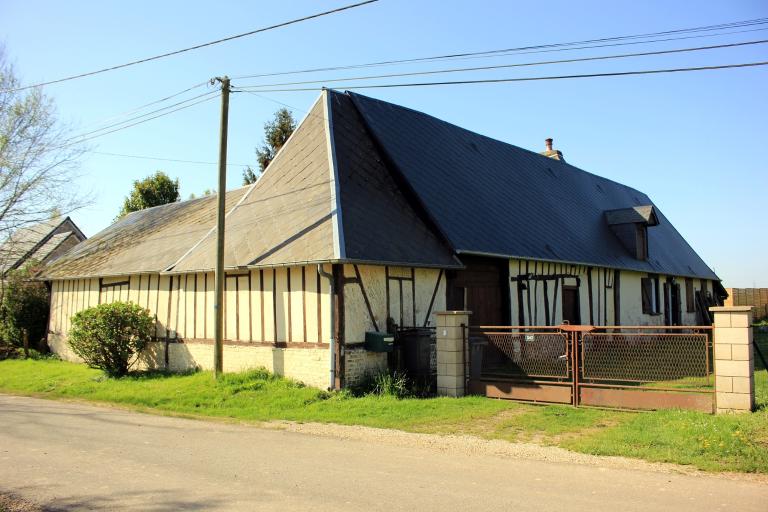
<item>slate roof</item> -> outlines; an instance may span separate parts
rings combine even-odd
[[[325,91],[255,185],[227,192],[225,266],[229,269],[322,262],[348,262],[449,268],[462,266],[455,253],[480,254],[567,262],[713,279],[718,279],[647,197],[636,190],[586,172],[571,165],[469,131],[419,112],[356,94]],[[43,275],[48,278],[108,276],[145,272],[189,272],[213,269],[215,261],[215,195],[145,210],[128,215],[49,265]],[[611,210],[627,210],[621,215],[650,219],[654,213],[660,224],[648,229],[650,261],[638,261],[628,253],[609,226],[605,212]]]
[[[329,261],[334,259],[331,188],[331,171],[329,166],[324,105],[321,97],[315,104],[258,181],[248,189],[241,203],[227,215],[225,237],[225,267],[232,268],[318,261]],[[215,231],[211,231],[195,248],[177,262],[172,262],[167,269],[179,272],[212,269],[215,265]]]
[[[452,256],[454,252],[431,223],[429,217],[417,209],[418,202],[407,196],[407,184],[396,182],[397,175],[389,172],[384,158],[368,134],[363,122],[350,97],[336,92],[331,92],[332,130],[336,156],[336,165],[339,184],[343,231],[342,249],[344,258],[348,260],[383,262],[404,262],[417,265],[455,267],[461,264]]]
[[[572,165],[470,131],[417,111],[353,93],[346,93],[352,98],[376,142],[391,163],[391,171],[399,173],[413,189],[421,202],[457,252],[575,263],[711,279],[718,279],[655,205],[659,225],[648,229],[649,261],[638,261],[623,247],[604,219],[604,211],[653,204],[646,194],[632,188],[584,171]]]
[[[383,164],[348,97],[333,94],[337,100],[331,107],[331,93],[321,96],[257,182],[250,186],[228,192],[225,245],[225,268],[232,269],[321,262],[363,262],[410,266],[461,267],[450,247],[415,212]],[[129,214],[46,267],[41,277],[48,279],[123,275],[137,273],[211,271],[215,264],[215,216],[216,194],[202,198],[160,206]]]
[[[196,199],[150,208],[129,214],[74,248],[45,267],[40,275],[41,278],[74,278],[125,275],[144,272],[160,272],[177,260],[215,225],[216,197],[212,195]],[[231,209],[246,191],[247,187],[227,192],[227,208]]]

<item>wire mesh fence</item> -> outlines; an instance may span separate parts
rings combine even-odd
[[[704,332],[624,332],[616,328],[611,332],[587,332],[580,339],[580,379],[585,382],[609,381],[640,384],[665,383],[671,386],[690,388],[695,387],[705,387],[711,385],[712,363],[711,345],[708,333]]]
[[[480,365],[482,374],[497,376],[564,379],[569,377],[571,370],[568,335],[557,330],[536,330],[512,327],[496,328],[492,327],[488,328],[479,327],[469,329],[469,345],[482,346],[483,350],[472,350],[472,357],[481,357]]]

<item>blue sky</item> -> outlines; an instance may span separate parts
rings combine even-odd
[[[725,287],[768,286],[768,237],[766,200],[768,168],[764,154],[768,132],[768,68],[743,69],[635,77],[359,91],[420,110],[486,135],[532,150],[542,151],[545,137],[552,137],[570,164],[645,191],[724,282]],[[434,0],[382,0],[376,4],[146,64],[48,87],[45,91],[55,99],[61,118],[84,131],[97,122],[221,74],[233,76],[635,34],[723,23],[768,16],[766,1],[692,2],[649,1],[645,2],[530,2]],[[347,1],[236,2],[149,1],[113,2],[59,1],[15,2],[0,0],[0,38],[21,79],[27,83],[54,79],[165,52],[351,3]],[[96,202],[73,217],[89,236],[109,225],[133,181],[160,169],[180,179],[183,198],[216,186],[216,166],[132,159],[88,153],[83,160],[80,187],[95,194]],[[214,100],[92,141],[95,151],[216,162],[219,104]],[[534,76],[695,66],[768,60],[768,44],[740,48],[587,63],[576,63],[458,74],[447,79]],[[292,105],[299,119],[315,99],[317,92],[264,93],[269,100],[245,94],[232,95],[229,162],[255,165],[254,149],[263,135],[263,126],[281,102]],[[352,72],[327,72],[301,77],[326,79],[363,74],[484,65],[699,46],[768,38],[768,30],[644,45],[429,64],[414,64]],[[241,167],[231,166],[227,177],[230,188],[241,185]],[[234,86],[256,83],[257,79],[233,81]]]

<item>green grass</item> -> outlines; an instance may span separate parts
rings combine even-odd
[[[414,432],[463,433],[487,438],[555,445],[583,453],[628,456],[653,461],[688,464],[707,471],[734,471],[768,473],[768,372],[760,371],[755,374],[759,410],[753,414],[716,416],[690,411],[659,411],[642,413],[564,406],[540,406],[478,397],[417,399],[398,399],[386,396],[353,397],[346,393],[328,393],[258,370],[237,374],[227,374],[217,383],[208,372],[179,375],[152,373],[117,379],[107,379],[99,372],[77,364],[48,360],[9,360],[0,362],[0,391],[52,398],[73,398],[120,405],[139,410],[198,417],[211,417],[253,422],[279,420],[323,422],[397,429]]]
[[[183,374],[148,373],[116,379],[105,378],[101,372],[80,365],[58,361],[7,360],[0,363],[0,391],[56,398],[71,398],[125,405],[183,415],[199,415],[249,421],[285,420],[327,422],[412,430],[462,419],[470,420],[490,417],[515,404],[472,397],[458,401],[446,398],[424,400],[414,399],[400,400],[385,396],[369,396],[355,398],[343,393],[328,393],[260,370],[224,375],[220,381],[214,381],[210,372]]]

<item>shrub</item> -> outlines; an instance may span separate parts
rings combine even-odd
[[[43,282],[30,280],[34,272],[34,265],[28,265],[23,268],[9,272],[2,284],[2,303],[0,307],[0,341],[16,347],[22,347],[22,331],[26,329],[29,339],[30,347],[42,350],[46,348],[42,342],[46,334],[49,310],[49,299],[48,290]]]
[[[103,304],[78,312],[72,319],[72,324],[69,334],[69,343],[74,352],[82,358],[89,366],[102,370],[110,376],[125,376],[136,361],[138,355],[151,339],[153,319],[148,310],[142,308],[136,304],[123,302],[115,302],[108,304]]]

